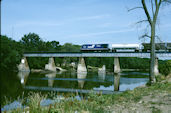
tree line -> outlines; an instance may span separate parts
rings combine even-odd
[[[17,70],[17,64],[19,64],[24,52],[42,51],[53,52],[80,52],[80,45],[75,45],[71,43],[66,43],[63,45],[60,44],[59,41],[43,41],[38,34],[32,33],[30,33],[25,35],[18,41],[13,40],[13,39],[3,35],[1,37],[1,70]],[[150,65],[150,60],[146,58],[120,58],[120,65],[122,69],[145,69],[143,70],[149,69]],[[97,67],[101,67],[106,64],[106,68],[110,71],[113,71],[114,58],[93,58],[89,57],[91,58],[85,58],[86,65]],[[32,58],[27,58],[30,68],[39,69],[44,69],[46,63],[47,65],[48,61],[48,58],[44,58],[30,57]],[[69,64],[72,62],[78,63],[78,58],[55,58],[55,62],[58,66],[69,69],[71,68]],[[166,61],[159,61],[159,67],[164,67],[164,66]],[[169,64],[171,63],[166,62]]]

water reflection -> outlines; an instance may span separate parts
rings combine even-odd
[[[114,91],[119,91],[120,79],[120,73],[116,74],[114,74]]]
[[[24,85],[25,85],[30,72],[28,71],[19,71],[17,75],[19,77],[20,81],[21,84]]]
[[[98,71],[98,76],[99,80],[105,81],[103,80],[105,80],[106,72],[104,72]]]
[[[56,78],[56,73],[49,73],[44,76],[48,77],[48,86],[51,87],[53,86],[54,82],[54,78]]]
[[[77,75],[78,83],[78,87],[82,89],[83,89],[85,81],[84,79],[86,78],[87,74],[87,72],[78,72]],[[80,79],[81,79],[81,80],[80,81]]]
[[[127,75],[123,75],[123,73],[119,74],[109,74],[105,72],[100,71],[96,72],[89,73],[85,72],[81,72],[77,73],[73,71],[74,72],[66,72],[58,75],[57,73],[40,74],[36,73],[32,73],[29,75],[29,72],[22,72],[18,73],[18,75],[20,79],[22,84],[29,86],[42,87],[48,86],[50,88],[54,87],[55,88],[67,88],[75,89],[79,89],[83,90],[84,89],[93,90],[91,89],[98,90],[102,90],[119,91],[127,89],[131,89],[136,88],[133,86],[137,86],[139,83],[144,84],[145,84],[148,79],[146,75],[141,75],[141,73],[139,73],[139,75],[134,76],[133,74]],[[26,85],[26,81],[27,79],[27,83]]]

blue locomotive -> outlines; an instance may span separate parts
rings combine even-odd
[[[83,46],[82,44],[81,51],[84,52],[106,52],[110,51],[109,44],[84,44]]]

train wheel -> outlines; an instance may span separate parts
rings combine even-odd
[[[139,50],[135,50],[135,52],[139,52]]]

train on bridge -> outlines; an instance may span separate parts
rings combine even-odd
[[[82,51],[80,52],[150,52],[151,48],[150,47],[150,43],[144,43],[140,44],[112,44],[110,48],[109,45],[110,44],[86,44],[82,45],[80,50]],[[171,52],[171,43],[156,43],[155,46],[157,52]]]

